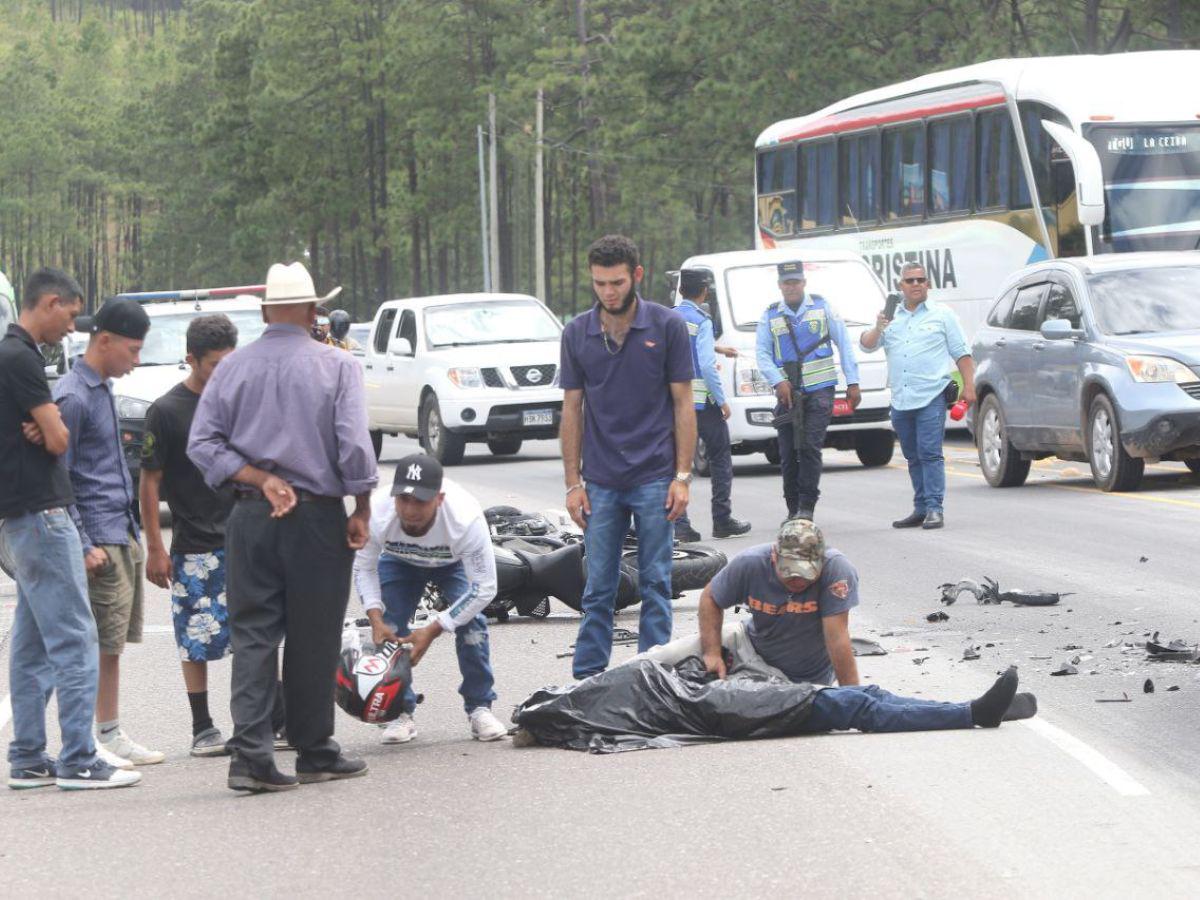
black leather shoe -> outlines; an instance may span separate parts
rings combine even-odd
[[[713,529],[713,538],[723,538],[741,535],[748,533],[751,529],[751,523],[731,517],[730,518],[719,522],[714,522]]]
[[[296,777],[301,785],[364,776],[368,771],[367,763],[362,760],[340,755],[334,762],[321,766],[314,765],[302,757],[298,758],[296,764]]]
[[[944,526],[944,514],[940,511],[930,511],[924,516],[924,521],[921,527],[926,530],[939,529]]]
[[[682,525],[676,524],[674,531],[675,539],[681,542],[695,542],[701,540],[702,536],[699,532],[689,525]]]
[[[926,519],[926,514],[922,512],[918,512],[914,511],[907,516],[899,520],[893,521],[892,526],[895,528],[910,528],[922,526]]]
[[[255,793],[288,791],[297,788],[299,784],[298,779],[280,772],[275,766],[273,762],[266,765],[254,766],[248,761],[235,754],[230,764],[227,781],[227,786],[232,790]]]

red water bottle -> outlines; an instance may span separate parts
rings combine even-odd
[[[952,405],[949,412],[950,418],[955,421],[961,421],[965,416],[968,408],[968,404],[966,400],[960,399]]]

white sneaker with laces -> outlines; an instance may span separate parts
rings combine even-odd
[[[122,729],[118,728],[115,734],[107,741],[97,738],[97,746],[130,762],[135,766],[159,764],[165,760],[165,754],[160,751],[149,750],[134,741],[126,735]]]
[[[397,718],[387,725],[381,738],[381,744],[402,744],[412,741],[417,735],[417,728],[411,714],[401,713]]]
[[[97,737],[95,743],[96,754],[99,759],[114,768],[125,771],[129,771],[134,769],[133,762],[110,751],[101,742]]]
[[[488,707],[479,707],[469,712],[469,720],[473,738],[477,740],[487,742],[499,740],[506,736],[507,729],[492,712]]]

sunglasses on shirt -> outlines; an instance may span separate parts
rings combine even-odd
[[[908,277],[903,279],[902,278],[903,283],[913,285],[920,284],[924,284],[927,282],[927,278],[923,277]]]

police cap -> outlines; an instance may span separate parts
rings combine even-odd
[[[798,260],[793,260],[778,264],[777,268],[778,274],[779,281],[794,280],[804,280],[804,267],[802,261]]]
[[[679,275],[679,291],[682,296],[689,299],[693,299],[699,296],[707,286],[708,280],[708,274],[700,270],[682,269]]]

